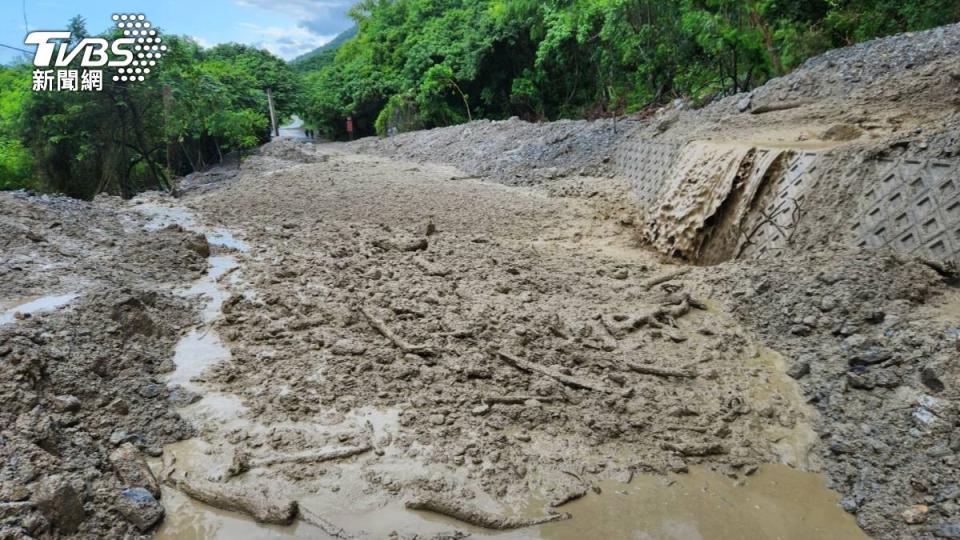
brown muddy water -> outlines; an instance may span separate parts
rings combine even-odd
[[[527,529],[499,533],[468,526],[430,513],[406,511],[397,504],[389,504],[367,515],[362,529],[376,534],[361,537],[383,538],[392,528],[404,532],[460,530],[470,532],[474,538],[518,538],[564,540],[577,540],[590,537],[647,540],[726,540],[759,539],[804,540],[815,538],[822,540],[868,539],[852,518],[837,505],[839,496],[825,487],[823,478],[817,474],[801,472],[783,465],[768,465],[741,483],[703,468],[692,468],[688,474],[662,476],[646,475],[636,477],[629,485],[609,480],[598,484],[599,494],[594,492],[562,507],[573,519]],[[285,538],[330,538],[318,529],[305,523],[284,527],[258,524],[243,515],[219,510],[191,500],[175,490],[164,488],[163,497],[168,516],[156,537],[161,540],[185,540]],[[328,513],[324,516],[341,526],[360,521],[359,516],[351,516],[344,522],[343,517]],[[530,515],[542,515],[542,501],[531,500],[528,508]]]

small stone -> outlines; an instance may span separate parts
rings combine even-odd
[[[182,387],[178,385],[171,390],[167,400],[174,406],[178,408],[190,405],[202,399],[202,396],[198,393]]]
[[[110,463],[125,487],[145,488],[155,497],[160,497],[160,484],[136,447],[130,443],[125,443],[109,454]]]
[[[809,336],[812,332],[812,327],[805,325],[801,324],[799,325],[795,325],[790,328],[790,333],[794,335],[802,337]]]
[[[920,379],[923,384],[933,392],[941,392],[945,389],[945,385],[934,368],[930,366],[925,366],[920,373]]]
[[[118,509],[122,515],[142,532],[150,531],[164,516],[164,508],[149,491],[142,487],[124,489],[121,493],[118,502]]]
[[[794,379],[798,380],[802,378],[810,373],[810,363],[806,361],[796,361],[787,371],[787,375]]]
[[[629,272],[625,269],[621,268],[614,271],[611,275],[612,279],[622,280],[626,280],[629,276]]]
[[[74,412],[80,409],[81,403],[79,399],[72,395],[60,395],[54,397],[52,401],[54,408],[60,412]]]
[[[940,538],[955,539],[960,539],[960,521],[955,523],[942,523],[936,526],[932,530],[933,535]]]
[[[432,414],[430,418],[431,423],[435,425],[442,425],[445,423],[446,419],[445,415],[441,414]]]
[[[736,105],[738,112],[742,113],[747,111],[751,107],[752,99],[751,95],[747,95],[742,97],[738,100]]]
[[[827,295],[823,297],[820,302],[820,309],[825,312],[829,312],[833,310],[837,307],[837,300],[832,296]]]
[[[42,480],[33,497],[34,505],[49,522],[63,534],[74,534],[85,518],[82,495],[80,490],[60,475],[52,475]]]
[[[901,515],[904,521],[908,524],[918,524],[926,522],[929,507],[925,505],[919,504],[908,507]]]
[[[136,435],[130,434],[124,430],[116,430],[110,435],[109,441],[112,445],[117,446],[121,444],[135,440],[137,438]]]
[[[160,385],[155,384],[147,384],[141,387],[138,392],[142,397],[150,399],[157,397],[160,393],[162,389],[161,389]]]
[[[484,403],[474,407],[470,410],[473,415],[482,415],[490,410],[490,406]]]
[[[354,340],[346,339],[340,339],[333,344],[330,349],[330,352],[335,355],[360,355],[366,352],[366,347],[361,343]]]
[[[849,513],[853,514],[857,513],[859,507],[859,503],[853,498],[847,497],[849,498],[844,498],[840,501],[840,505],[843,509]]]

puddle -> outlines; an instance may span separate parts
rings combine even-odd
[[[10,324],[17,320],[17,314],[33,314],[53,310],[68,304],[78,297],[80,293],[66,293],[68,294],[44,296],[21,304],[0,313],[0,325]]]
[[[230,231],[223,229],[215,229],[206,235],[209,244],[232,249],[242,252],[249,252],[249,245],[243,241],[236,238]]]
[[[869,539],[858,527],[853,517],[838,506],[839,495],[827,489],[820,475],[801,472],[782,465],[769,465],[763,467],[740,488],[723,475],[699,468],[692,468],[689,474],[682,475],[637,477],[630,485],[611,481],[601,482],[601,495],[591,494],[560,508],[574,516],[571,520],[544,525],[540,529],[540,538],[555,540],[578,540],[584,538],[628,538],[640,540],[739,540],[747,538],[790,540]]]

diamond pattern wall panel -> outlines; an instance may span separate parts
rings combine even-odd
[[[898,252],[960,262],[960,163],[956,160],[919,159],[908,157],[895,159],[881,159],[875,165],[877,181],[868,185],[858,202],[860,213],[850,232],[851,238],[859,247],[888,248]]]

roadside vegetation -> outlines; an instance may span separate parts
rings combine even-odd
[[[889,34],[946,24],[960,19],[960,4],[953,0],[921,0],[914,2],[875,0],[363,0],[353,8],[357,35],[344,43],[320,69],[306,69],[305,119],[329,137],[345,138],[344,116],[352,115],[359,135],[386,134],[391,127],[400,131],[454,124],[473,118],[504,118],[516,115],[528,120],[594,117],[635,113],[683,96],[699,105],[721,96],[753,88],[800,65],[807,58],[833,48]]]
[[[266,89],[271,88],[280,118],[294,113],[302,91],[297,77],[287,63],[265,51],[244,45],[226,44],[204,50],[188,39],[164,36],[168,51],[149,78],[137,83],[114,82],[105,70],[102,92],[31,92],[32,64],[0,67],[0,189],[31,188],[87,198],[104,191],[127,197],[145,189],[170,188],[173,176],[187,174],[218,162],[231,152],[239,153],[270,139]],[[74,40],[85,34],[74,32]]]

